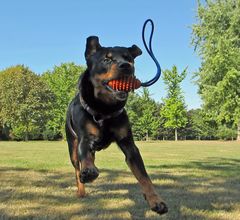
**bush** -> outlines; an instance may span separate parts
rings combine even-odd
[[[223,140],[232,140],[236,139],[237,135],[236,129],[230,128],[229,128],[226,126],[219,126],[217,133],[217,137]]]

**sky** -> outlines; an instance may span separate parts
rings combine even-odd
[[[154,21],[155,27],[152,46],[154,52],[163,70],[167,69],[171,69],[173,65],[176,65],[180,73],[188,66],[188,75],[181,85],[184,93],[186,105],[189,109],[201,107],[201,100],[197,92],[198,88],[194,83],[192,76],[198,70],[201,61],[191,45],[191,25],[196,23],[197,0],[170,0],[166,1],[160,0],[123,0],[119,1],[107,0],[81,0],[43,0],[39,1],[27,0],[9,0],[0,2],[0,70],[16,64],[23,64],[27,66],[36,73],[40,74],[48,70],[52,70],[54,65],[58,65],[64,62],[75,62],[76,64],[85,65],[84,51],[87,37],[92,35],[99,36],[101,46],[124,46],[129,47],[134,44],[138,45],[143,51],[143,55],[135,59],[136,76],[142,81],[146,81],[152,78],[156,73],[156,67],[144,48],[142,41],[141,34],[143,24],[146,19],[150,18]],[[166,90],[161,77],[158,82],[149,88],[151,94],[156,101],[161,102],[166,95]],[[146,37],[148,40],[149,32],[149,28]]]

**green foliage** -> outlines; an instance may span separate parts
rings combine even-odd
[[[140,103],[140,96],[136,93],[129,93],[128,100],[125,108],[127,111],[130,123],[131,123],[132,129],[135,139],[140,140],[141,140],[143,135],[141,131],[139,129],[136,123],[141,114],[142,114],[140,108],[139,109]]]
[[[142,93],[141,95],[135,94],[130,94],[128,102],[126,107],[129,117],[130,121],[132,124],[132,128],[134,135],[137,140],[147,140],[150,138],[154,139],[157,138],[158,134],[158,129],[160,124],[159,111],[157,103],[152,99],[151,98],[148,89],[144,88]]]
[[[191,129],[192,130],[188,133],[192,135],[193,135],[194,139],[200,139],[198,140],[205,139],[216,139],[217,137],[217,132],[216,134],[217,128],[217,122],[208,117],[202,109],[197,109],[195,110],[191,110],[188,112],[189,122]]]
[[[187,122],[186,113],[186,108],[183,102],[182,101],[172,97],[173,98],[164,99],[165,104],[162,109],[161,111],[161,115],[165,120],[164,126],[167,128],[178,128],[183,127],[185,126]]]
[[[225,125],[221,126],[220,125],[217,131],[217,135],[220,139],[225,140],[234,140],[236,138],[237,134],[236,128],[232,129],[234,128],[230,128]]]
[[[65,133],[64,131],[64,127],[67,107],[71,100],[77,92],[77,84],[79,76],[84,72],[85,68],[81,66],[77,65],[73,63],[64,63],[59,66],[55,66],[52,71],[47,71],[42,75],[42,79],[47,83],[51,90],[54,94],[56,98],[53,104],[53,109],[50,114],[52,115],[51,120],[48,121],[46,130],[44,132],[44,138],[53,140],[54,139],[63,137]]]
[[[160,123],[158,115],[158,109],[156,104],[154,100],[150,98],[150,94],[147,88],[144,88],[143,90],[142,97],[141,95],[139,102],[140,100],[141,112],[141,117],[136,121],[136,125],[143,134],[145,134],[147,141],[149,138],[149,136],[154,137],[156,137],[158,129]]]
[[[240,0],[220,0],[216,1],[208,0],[204,6],[199,3],[197,15],[198,23],[192,26],[193,34],[192,42],[202,59],[201,67],[196,75],[198,78],[199,91],[202,97],[204,104],[204,108],[207,113],[221,125],[231,122],[240,127],[240,47]]]
[[[51,117],[50,113],[52,106],[51,104],[55,98],[53,93],[52,93],[47,85],[35,74],[26,67],[22,65],[16,65],[18,66],[11,67],[4,70],[0,73],[0,116],[1,124],[6,126],[10,128],[13,138],[21,140],[23,139],[28,140],[31,134],[32,138],[39,138],[47,122]]]
[[[183,127],[187,124],[187,114],[186,107],[184,101],[184,100],[180,86],[180,84],[184,79],[186,76],[186,69],[180,74],[178,74],[177,67],[173,66],[171,71],[167,70],[163,71],[163,79],[166,86],[167,92],[168,90],[167,98],[163,99],[164,103],[164,105],[160,112],[161,116],[164,120],[164,124],[163,124],[165,128],[170,128],[175,129],[175,138],[177,141],[177,129]]]

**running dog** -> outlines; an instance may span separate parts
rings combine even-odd
[[[79,82],[79,92],[71,102],[67,111],[66,126],[66,133],[70,156],[71,161],[75,169],[76,179],[78,189],[77,193],[79,197],[85,196],[85,191],[84,184],[91,182],[98,177],[99,171],[94,163],[95,156],[95,152],[108,147],[112,142],[116,142],[119,147],[125,155],[127,164],[138,181],[142,190],[143,194],[151,209],[159,214],[165,214],[168,210],[166,204],[157,193],[147,173],[140,153],[134,142],[130,124],[127,113],[124,108],[129,93],[122,91],[114,90],[106,84],[111,80],[134,75],[134,59],[143,52],[135,44],[131,47],[101,47],[98,37],[92,36],[87,38],[85,54],[87,69],[80,77]]]

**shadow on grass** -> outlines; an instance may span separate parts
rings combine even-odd
[[[27,169],[6,167],[0,168],[0,179],[1,183],[0,190],[0,219],[7,219],[83,219],[158,219],[159,217],[155,214],[150,212],[146,201],[145,201],[135,180],[130,172],[104,169],[100,169],[102,175],[94,183],[85,185],[89,195],[86,198],[80,199],[75,196],[75,182],[74,173],[69,173],[65,171],[49,171],[45,170],[37,171]],[[155,166],[151,165],[147,166],[150,175],[158,191],[168,204],[170,212],[161,219],[211,219],[215,217],[218,219],[226,219],[225,216],[231,219],[232,213],[236,212],[240,214],[239,206],[240,190],[240,160],[224,158],[209,158],[205,161],[195,161],[183,164]]]

